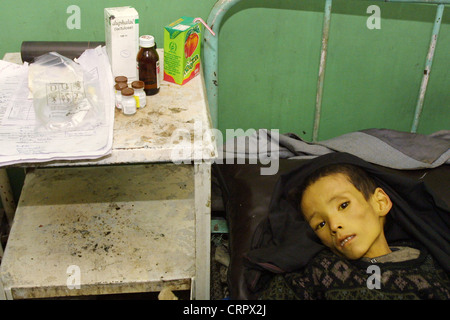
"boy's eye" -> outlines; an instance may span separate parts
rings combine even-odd
[[[325,221],[320,222],[316,227],[315,230],[318,230],[324,227],[325,225]]]
[[[347,200],[346,202],[345,202],[341,204],[340,203],[339,209],[344,209],[348,207],[349,203]]]

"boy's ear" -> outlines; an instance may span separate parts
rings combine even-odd
[[[383,189],[378,187],[375,191],[373,195],[372,199],[374,202],[375,206],[374,208],[376,209],[380,216],[385,216],[388,214],[392,207],[392,202],[390,198]]]

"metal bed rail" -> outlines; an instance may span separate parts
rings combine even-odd
[[[219,32],[223,18],[230,8],[243,0],[218,0],[212,9],[208,18],[207,23],[217,35],[215,36],[207,32],[204,37],[204,69],[205,82],[213,127],[218,128],[218,54]],[[437,9],[424,69],[415,110],[414,119],[410,131],[415,134],[419,124],[431,70],[445,5],[450,4],[450,0],[373,0],[377,2],[385,2],[427,4],[432,4],[437,5]],[[332,0],[325,0],[322,34],[322,43],[316,93],[316,97],[312,140],[317,141],[320,123],[324,81],[328,48],[328,41],[330,29],[332,8]]]

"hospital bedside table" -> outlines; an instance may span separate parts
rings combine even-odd
[[[82,161],[64,161],[29,166],[0,269],[2,290],[0,296],[7,299],[41,298],[128,293],[158,292],[164,288],[175,290],[190,290],[192,299],[209,299],[211,163],[217,155],[217,148],[211,133],[211,123],[202,73],[182,87],[163,81],[158,95],[147,97],[147,106],[132,116],[126,116],[116,110],[114,128],[114,141],[111,155],[96,160]],[[10,60],[17,59],[17,55],[8,54]]]

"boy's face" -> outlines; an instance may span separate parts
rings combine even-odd
[[[381,188],[377,188],[369,200],[365,199],[362,193],[358,191],[345,174],[333,174],[321,178],[306,188],[301,201],[301,207],[305,218],[323,243],[333,251],[350,259],[358,259],[362,257],[374,258],[391,252],[385,238],[383,229],[384,217],[389,211],[392,205],[388,196]]]

